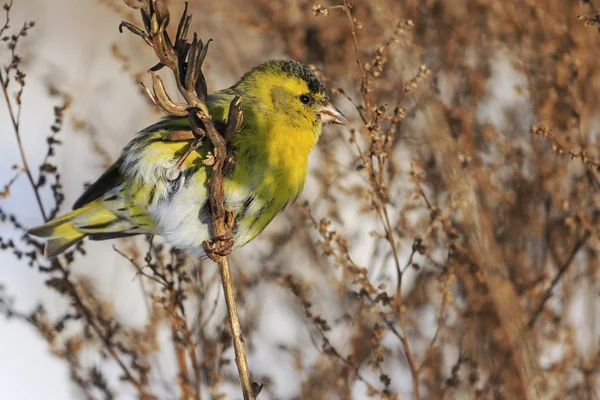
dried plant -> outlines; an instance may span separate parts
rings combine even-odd
[[[596,399],[600,391],[600,336],[598,332],[599,165],[597,128],[600,105],[598,5],[590,1],[508,2],[444,0],[284,2],[262,0],[203,2],[101,0],[154,50],[160,62],[152,70],[152,89],[145,90],[160,110],[189,118],[195,126],[193,139],[207,136],[216,146],[212,185],[216,237],[229,233],[219,191],[220,175],[233,160],[225,148],[242,117],[234,111],[229,127],[213,127],[202,100],[216,85],[211,79],[234,79],[260,61],[285,55],[311,65],[351,122],[347,128],[322,135],[303,198],[251,244],[227,257],[215,256],[220,268],[174,251],[158,239],[110,243],[131,268],[146,303],[145,324],[133,328],[117,316],[120,304],[104,297],[91,280],[72,272],[78,262],[91,270],[99,262],[86,255],[86,243],[50,265],[43,257],[40,244],[25,236],[24,216],[0,206],[2,233],[0,248],[39,270],[49,288],[70,302],[60,313],[44,304],[24,312],[9,284],[0,289],[0,312],[32,326],[70,369],[70,377],[85,398],[121,398],[133,392],[139,398],[237,398],[239,383],[231,359],[240,353],[242,327],[249,357],[247,368],[238,363],[246,398],[258,394],[249,377],[263,385],[258,398],[286,399],[377,398],[387,399],[524,398]],[[78,98],[55,91],[55,118],[47,138],[47,153],[38,170],[25,158],[24,133],[20,120],[27,72],[18,51],[24,40],[36,40],[33,22],[14,30],[9,22],[10,2],[0,36],[3,41],[1,83],[21,163],[0,167],[11,172],[0,187],[0,203],[15,196],[15,187],[26,177],[44,220],[63,207],[63,186],[79,184],[62,180],[56,154],[71,136],[67,120]],[[140,76],[150,66],[127,55],[137,46],[123,35],[115,56],[129,68],[127,79]],[[169,28],[167,7],[195,14],[194,23],[185,17],[177,30]],[[167,95],[169,82],[158,77],[159,68],[171,72],[184,104]],[[204,64],[207,46],[198,39],[184,40],[189,29],[216,40]],[[232,298],[234,286],[241,320],[226,328]],[[165,351],[174,361],[175,378],[163,371]],[[142,10],[143,29],[136,28],[129,5]],[[86,364],[84,352],[104,355],[100,363]],[[219,277],[228,293],[226,306],[220,300]]]
[[[188,133],[191,141],[188,149],[174,166],[173,175],[178,176],[186,158],[201,145],[204,138],[208,137],[213,145],[212,170],[208,183],[212,233],[215,239],[210,243],[202,243],[207,255],[219,265],[229,317],[236,359],[245,400],[254,399],[260,390],[260,386],[253,387],[248,369],[243,337],[237,313],[229,262],[226,254],[218,250],[220,245],[217,241],[229,243],[229,249],[233,243],[230,233],[233,226],[234,217],[224,206],[223,182],[224,170],[230,170],[235,161],[231,150],[226,147],[242,124],[241,98],[237,95],[230,105],[227,123],[219,133],[216,129],[205,102],[208,95],[206,82],[202,72],[202,65],[206,56],[209,42],[205,45],[195,34],[191,44],[186,38],[192,18],[187,15],[187,5],[180,19],[174,42],[172,42],[167,31],[170,18],[169,10],[163,0],[126,0],[127,5],[135,9],[140,9],[145,31],[126,22],[121,22],[121,27],[125,27],[146,41],[154,50],[160,62],[151,70],[158,70],[166,66],[173,72],[179,91],[188,104],[176,104],[170,99],[160,78],[153,73],[153,93],[146,90],[155,105],[169,115],[188,116],[192,131]],[[188,384],[184,384],[181,389],[185,398],[199,397],[198,389],[195,393],[190,392]],[[184,357],[178,354],[178,359],[181,365],[182,377],[185,383],[187,376]],[[177,140],[181,140],[183,132],[178,132]]]

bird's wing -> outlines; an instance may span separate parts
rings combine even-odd
[[[115,162],[91,185],[84,192],[73,205],[73,209],[77,209],[101,197],[124,182],[124,177],[121,170],[123,162],[123,155]],[[187,117],[167,117],[159,122],[141,131],[138,135],[131,143],[143,141],[151,136],[157,140],[174,140],[189,141],[190,139],[184,134],[177,135],[178,132],[189,132],[191,129]],[[234,98],[233,94],[224,91],[210,95],[207,99],[207,105],[214,120],[226,121],[229,105]]]
[[[73,205],[73,209],[78,209],[91,202],[97,199],[113,188],[121,184],[123,180],[123,178],[119,170],[122,163],[122,158],[119,158],[116,162],[111,165],[93,184],[89,186]]]

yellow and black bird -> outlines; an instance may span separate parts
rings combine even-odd
[[[295,201],[302,191],[308,171],[308,156],[320,136],[324,123],[346,123],[346,119],[329,101],[324,87],[310,69],[298,62],[286,60],[272,60],[264,63],[247,72],[233,87],[211,94],[206,102],[214,121],[224,121],[227,117],[230,104],[235,96],[242,96],[243,122],[232,143],[237,152],[234,171],[225,178],[223,186],[225,205],[236,217],[232,233],[235,248],[252,241],[269,223],[272,219]],[[202,243],[211,238],[210,218],[207,209],[207,185],[208,167],[203,162],[212,147],[208,141],[186,158],[181,172],[176,179],[171,179],[167,173],[189,146],[189,141],[168,141],[163,139],[175,131],[190,130],[189,120],[184,117],[169,117],[140,132],[124,149],[120,157],[75,203],[72,212],[29,230],[30,235],[46,239],[45,255],[54,258],[85,237],[100,240],[140,234],[159,234],[176,248],[189,253],[204,254]]]

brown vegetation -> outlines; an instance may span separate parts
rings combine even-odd
[[[310,399],[349,398],[557,398],[596,399],[599,392],[600,346],[597,328],[600,194],[598,140],[600,105],[600,44],[598,6],[592,1],[382,0],[320,3],[302,1],[233,0],[226,2],[190,2],[196,21],[191,29],[214,38],[216,46],[208,57],[206,75],[238,76],[254,64],[283,54],[313,66],[351,122],[345,129],[327,129],[318,144],[304,198],[256,241],[230,256],[253,380],[264,385],[258,398]],[[162,243],[119,242],[120,252],[137,271],[137,279],[147,296],[147,322],[142,329],[130,327],[115,316],[118,305],[99,295],[90,281],[72,276],[70,266],[76,261],[94,269],[94,261],[85,259],[85,244],[51,264],[41,256],[41,245],[25,236],[20,216],[0,207],[0,220],[20,235],[18,240],[0,237],[0,247],[47,276],[47,286],[69,300],[71,307],[57,318],[48,316],[44,303],[32,311],[22,311],[11,300],[10,287],[0,291],[0,309],[9,316],[28,322],[46,339],[52,352],[70,365],[71,377],[86,398],[115,398],[130,385],[141,398],[223,398],[230,382],[238,385],[238,376],[231,373],[231,340],[226,317],[214,293],[220,282],[215,266],[175,252]],[[14,173],[27,175],[44,218],[55,215],[63,202],[62,183],[54,161],[55,148],[66,139],[62,122],[74,97],[55,108],[56,120],[48,139],[48,157],[39,167],[27,164],[19,137],[26,134],[19,125],[20,99],[26,80],[17,49],[34,24],[26,23],[23,29],[1,28],[3,67],[0,76],[22,159]],[[293,343],[269,343],[296,372],[300,383],[278,382],[275,377],[258,373],[261,317],[276,307],[283,308],[291,326],[305,330]],[[160,349],[159,331],[167,326],[178,367],[178,382],[169,382],[169,397],[160,386],[160,368],[154,357]],[[137,80],[150,65],[139,65],[127,56],[129,43],[125,39],[113,49]],[[118,0],[101,0],[115,11],[115,27],[120,17],[134,23],[136,17]],[[91,349],[105,356],[106,362],[91,367],[82,362],[82,353]],[[125,385],[107,377],[107,370],[116,366]],[[11,197],[12,178],[0,195]],[[39,192],[54,193],[50,205]],[[170,0],[169,7],[179,10],[184,4]]]

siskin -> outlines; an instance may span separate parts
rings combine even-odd
[[[231,233],[234,243],[233,248],[242,246],[257,236],[276,216],[297,199],[303,189],[308,169],[308,156],[321,134],[323,123],[347,123],[345,117],[329,101],[323,85],[307,67],[295,61],[276,60],[266,62],[249,71],[233,87],[211,94],[206,101],[213,120],[225,122],[231,102],[237,94],[242,97],[243,123],[231,143],[237,154],[233,171],[225,177],[223,185],[225,205],[235,218]],[[30,235],[46,239],[45,256],[54,258],[87,236],[94,241],[141,234],[159,234],[174,247],[188,253],[204,255],[203,242],[212,238],[207,199],[208,158],[212,147],[208,140],[186,159],[178,176],[172,177],[172,168],[189,146],[190,140],[165,140],[177,132],[191,129],[187,117],[169,117],[140,132],[124,149],[120,157],[74,204],[73,211],[28,231]]]

